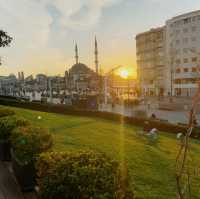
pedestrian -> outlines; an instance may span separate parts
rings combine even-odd
[[[150,100],[149,102],[148,100],[147,105],[148,110],[150,110]]]
[[[158,136],[158,130],[155,128],[154,128],[150,130],[147,135],[150,139],[154,141],[157,140]]]
[[[156,119],[156,117],[155,113],[152,113],[151,117],[152,119]]]

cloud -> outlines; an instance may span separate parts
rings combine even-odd
[[[44,2],[48,5],[50,5],[56,8],[59,13],[58,23],[62,26],[66,27],[67,28],[78,29],[83,28],[87,28],[97,24],[102,14],[103,9],[118,3],[122,1],[123,0],[72,0],[74,1],[68,0],[63,1],[57,0],[44,0]]]
[[[37,64],[42,65],[42,64],[51,66],[58,62],[57,58],[66,61],[65,55],[62,48],[57,47],[50,47],[49,43],[54,41],[51,33],[56,31],[59,36],[64,31],[66,35],[69,30],[80,31],[83,29],[90,29],[98,23],[102,15],[103,9],[113,5],[122,1],[123,0],[0,0],[0,29],[6,30],[14,39],[11,48],[0,49],[1,56],[6,57],[4,63],[10,71],[18,69],[15,65],[20,65],[26,67],[37,67]],[[40,63],[37,63],[39,59]]]

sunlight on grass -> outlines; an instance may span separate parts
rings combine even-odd
[[[131,180],[131,184],[137,198],[160,199],[172,199],[176,198],[176,189],[175,172],[174,168],[175,164],[175,160],[179,146],[179,142],[173,134],[159,132],[159,140],[155,143],[150,143],[146,137],[138,136],[137,131],[142,130],[140,128],[125,124],[122,116],[120,123],[113,122],[98,118],[94,118],[46,113],[14,108],[18,115],[22,116],[31,121],[35,125],[40,125],[49,129],[53,136],[54,140],[54,151],[61,151],[83,149],[91,149],[103,152],[109,156],[119,161],[124,165],[127,164],[128,170]],[[200,166],[200,141],[191,139],[191,151],[193,164],[198,172]],[[192,199],[199,199],[200,176],[199,174],[194,176],[192,183],[193,183],[192,191],[193,191]],[[40,120],[38,120],[38,115],[42,116]]]

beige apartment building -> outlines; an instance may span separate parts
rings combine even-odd
[[[198,83],[200,79],[200,19],[200,11],[196,11],[184,14],[172,18],[166,22],[166,57],[169,62],[165,65],[168,67],[168,77],[172,76],[172,94],[175,96],[194,96],[198,88]],[[170,87],[171,83],[170,81],[166,82],[167,87]],[[169,70],[171,66],[171,75]]]
[[[165,27],[159,27],[161,28],[152,29],[146,32],[141,33],[136,36],[137,57],[138,75],[139,82],[141,89],[142,94],[147,96],[156,95],[164,95],[165,89],[164,79],[165,73],[164,75],[165,64],[164,55],[165,45]]]
[[[146,32],[138,34],[136,37],[137,59],[139,83],[143,95],[164,95],[181,96],[185,97],[194,96],[198,88],[198,84],[200,80],[200,14],[200,10],[176,16],[166,21],[166,23],[164,27],[152,29]]]

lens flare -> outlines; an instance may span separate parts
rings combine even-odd
[[[121,77],[126,79],[127,77],[128,79],[129,74],[128,70],[124,70],[126,69],[120,71],[120,75]]]

